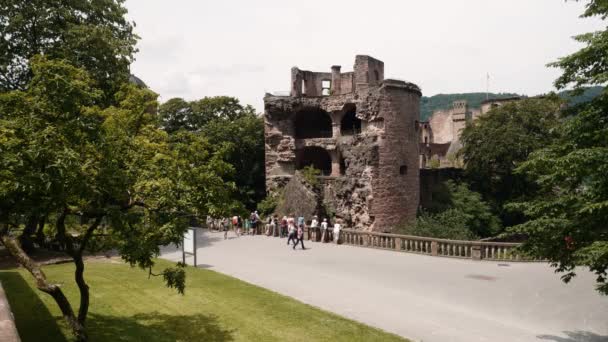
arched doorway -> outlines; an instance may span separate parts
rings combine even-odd
[[[332,122],[328,113],[318,108],[306,108],[296,113],[295,118],[295,136],[297,139],[318,138],[332,138]]]
[[[307,166],[312,166],[317,169],[320,170],[322,175],[327,176],[331,175],[332,168],[332,164],[331,157],[328,151],[320,147],[313,146],[311,147],[306,147],[296,152],[296,169],[300,170]]]
[[[361,133],[361,120],[356,117],[356,108],[354,105],[348,107],[341,121],[341,135],[352,135]]]

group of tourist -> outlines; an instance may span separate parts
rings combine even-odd
[[[249,218],[245,219],[238,215],[233,216],[229,218],[224,217],[218,219],[214,219],[209,216],[207,218],[207,227],[212,230],[224,231],[224,239],[228,239],[228,231],[233,230],[237,238],[244,234],[247,235],[256,235],[256,231],[259,229],[260,217],[257,211],[255,211],[250,214]]]
[[[308,225],[304,216],[295,217],[292,213],[279,219],[279,215],[270,215],[266,221],[264,233],[267,236],[271,236],[283,238],[287,238],[287,245],[293,242],[293,250],[300,244],[302,249],[306,249],[304,245],[305,235],[310,241],[313,237],[322,242],[338,242],[342,225],[341,219],[337,219],[334,223],[332,227],[326,217],[321,222],[315,214]],[[258,211],[253,211],[248,218],[244,219],[240,216],[236,215],[230,218],[225,218],[214,219],[210,217],[207,218],[207,227],[212,230],[224,231],[224,239],[228,239],[228,231],[233,230],[237,238],[243,235],[252,235],[261,234],[262,223]]]
[[[278,215],[272,215],[267,218],[265,234],[268,236],[278,236],[281,238],[288,237],[287,244],[289,245],[292,240],[294,242],[293,247],[295,249],[299,243],[305,249],[303,240],[306,232],[309,241],[314,235],[316,240],[320,234],[320,242],[334,241],[338,243],[340,231],[342,227],[340,218],[335,223],[331,229],[327,218],[323,218],[323,222],[319,222],[318,218],[315,214],[308,225],[303,215],[296,218],[292,214],[279,219]]]

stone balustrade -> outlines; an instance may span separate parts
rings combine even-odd
[[[342,229],[340,239],[343,244],[357,246],[391,250],[437,256],[480,260],[505,261],[541,261],[524,256],[516,248],[521,244],[517,243],[454,240],[431,238],[406,235],[360,231],[348,229]]]

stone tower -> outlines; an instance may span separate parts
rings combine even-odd
[[[267,191],[272,192],[281,191],[292,179],[297,171],[309,165],[321,170],[321,207],[327,208],[346,221],[346,227],[378,231],[390,231],[401,222],[414,219],[419,201],[418,121],[421,92],[418,86],[403,81],[384,79],[384,63],[372,57],[357,55],[353,72],[342,72],[340,66],[332,66],[330,72],[313,72],[292,68],[290,96],[265,95],[265,138]],[[289,197],[291,192],[282,195]]]

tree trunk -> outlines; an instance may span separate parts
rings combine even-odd
[[[42,216],[38,222],[38,227],[36,233],[36,242],[37,242],[39,246],[45,246],[45,237],[44,228],[46,221],[46,216]]]
[[[58,236],[65,241],[65,245],[68,253],[73,259],[76,267],[74,275],[80,294],[80,303],[78,315],[78,321],[83,327],[87,317],[90,297],[89,288],[84,278],[84,263],[82,255],[90,238],[102,221],[101,217],[96,218],[93,224],[88,227],[81,241],[79,248],[75,250],[72,236],[66,234],[65,223],[65,214],[63,214],[58,218],[57,227]]]
[[[59,307],[64,317],[78,341],[87,341],[87,336],[84,327],[75,316],[72,307],[59,286],[49,283],[44,273],[38,264],[28,256],[15,239],[4,234],[0,236],[2,242],[12,256],[26,269],[27,269],[34,278],[38,289],[52,296]]]
[[[36,231],[37,224],[39,219],[35,215],[31,215],[28,219],[25,225],[24,229],[22,233],[19,237],[19,241],[22,249],[27,253],[31,253],[35,249],[34,246],[32,236]]]

